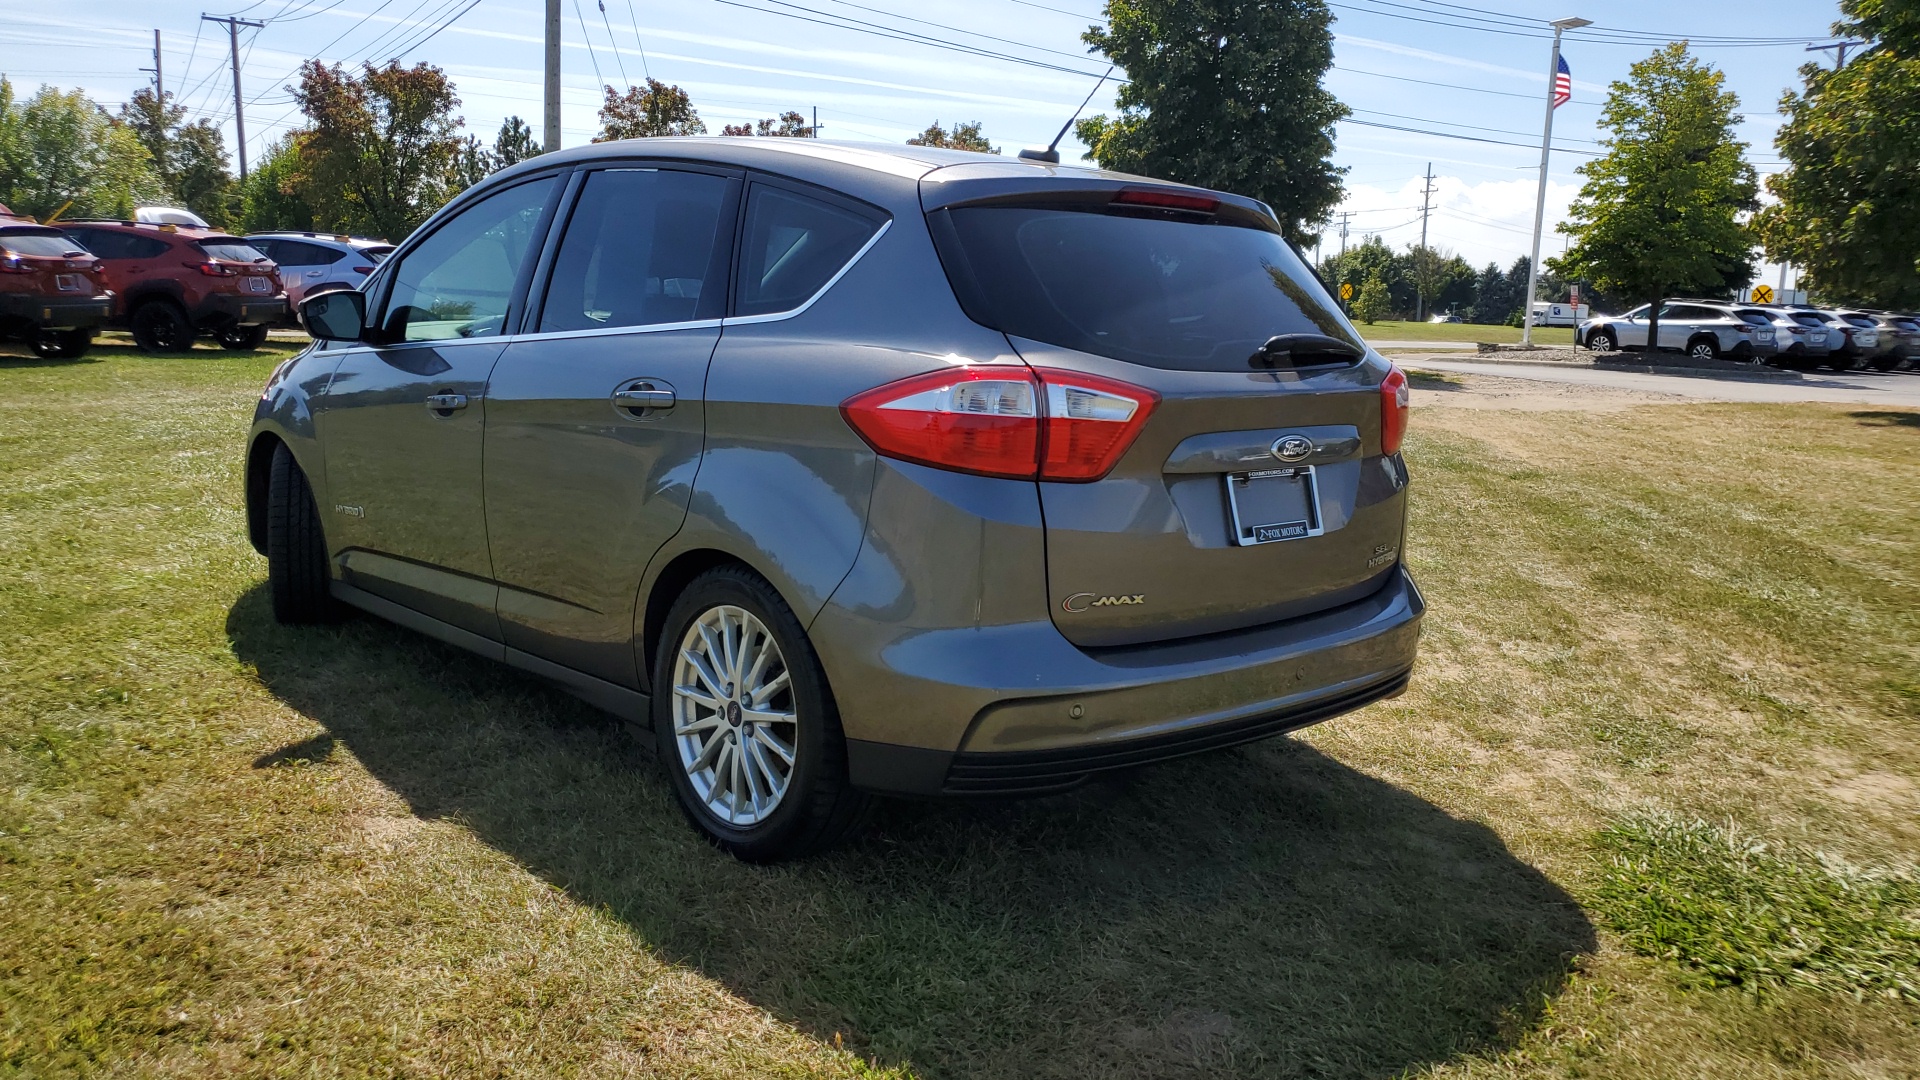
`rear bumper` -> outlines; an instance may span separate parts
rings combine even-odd
[[[217,293],[207,296],[193,316],[195,323],[200,326],[253,325],[278,322],[289,316],[289,306],[284,293],[268,296],[249,296],[238,294]]]
[[[21,294],[0,294],[0,317],[27,322],[44,329],[91,329],[105,322],[111,314],[114,299],[109,295],[88,297]]]
[[[856,786],[881,793],[920,796],[1043,793],[1071,788],[1095,772],[1136,766],[1263,738],[1310,725],[1399,693],[1405,688],[1416,654],[1424,603],[1406,570],[1396,567],[1372,596],[1334,609],[1250,630],[1154,645],[1100,650],[1076,650],[1049,624],[1002,627],[932,651],[915,648],[890,649],[889,664],[869,667],[865,676],[893,682],[920,704],[915,745],[862,738],[860,717],[846,714],[850,777]],[[974,678],[985,670],[1001,672],[1009,685],[986,689]]]

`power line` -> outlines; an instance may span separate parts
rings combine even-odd
[[[577,0],[573,0],[577,18],[596,78],[596,83],[602,86],[606,85],[605,81],[600,72],[595,51]]]
[[[1341,119],[1338,123],[1419,134],[1464,141],[1532,149],[1529,143],[1518,143],[1473,136],[1360,120],[1349,117]],[[1556,144],[1555,149],[1560,152],[1596,157],[1605,156],[1601,152],[1580,150],[1560,147]]]
[[[597,0],[597,2],[615,59],[621,74],[623,84],[631,88],[632,84],[624,69],[624,63],[614,38],[607,15],[604,0]]]
[[[637,24],[637,17],[634,10],[633,0],[626,0],[629,11],[630,21],[643,64],[643,75],[651,82],[650,67],[644,46]]]

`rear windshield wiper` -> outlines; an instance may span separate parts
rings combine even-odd
[[[1319,333],[1289,333],[1272,336],[1248,358],[1252,367],[1305,366],[1354,362],[1364,357],[1364,350],[1348,341]]]

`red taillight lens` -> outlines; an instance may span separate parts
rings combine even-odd
[[[202,275],[212,277],[233,277],[238,275],[237,271],[231,268],[215,262],[208,261],[197,264],[193,264]]]
[[[1410,411],[1410,394],[1407,377],[1397,366],[1392,366],[1380,387],[1382,409],[1381,432],[1382,454],[1392,454],[1399,451],[1408,426]]]
[[[882,455],[936,467],[987,476],[1087,483],[1105,476],[1137,436],[1158,399],[1151,391],[1112,380],[1059,370],[982,366],[962,367],[915,376],[853,396],[841,407],[848,424]]]
[[[1130,384],[1071,372],[1041,369],[1037,372],[1045,392],[1046,416],[1040,474],[1043,480],[1082,482],[1097,480],[1106,475],[1137,436],[1158,400],[1156,394]]]
[[[36,273],[40,267],[27,261],[16,255],[8,255],[0,258],[0,273],[29,274]]]
[[[1112,201],[1117,204],[1147,206],[1204,213],[1214,213],[1220,204],[1217,198],[1153,189],[1128,188],[1117,192]]]
[[[1038,454],[1039,424],[1036,385],[1028,369],[1009,367],[962,367],[913,377],[857,394],[842,404],[843,415],[852,428],[882,455],[942,468],[999,477],[1034,478]]]

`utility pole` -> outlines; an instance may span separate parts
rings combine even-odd
[[[1527,290],[1522,316],[1523,324],[1522,345],[1530,345],[1534,303],[1538,285],[1540,249],[1544,220],[1544,208],[1547,189],[1553,115],[1558,103],[1555,98],[1560,61],[1560,44],[1564,30],[1591,25],[1591,20],[1579,18],[1566,18],[1552,21],[1554,33],[1547,75],[1547,97],[1536,208]]]
[[[1420,246],[1423,250],[1427,248],[1428,225],[1430,206],[1430,197],[1433,192],[1433,182],[1432,165],[1430,161],[1426,172],[1423,189],[1423,200],[1421,220],[1421,235]],[[1416,322],[1424,321],[1424,296],[1417,289],[1416,296]]]
[[[154,31],[154,45],[153,50],[154,66],[150,68],[140,68],[139,70],[153,73],[155,82],[156,100],[164,105],[165,96],[163,74],[161,43],[161,32],[157,27]]]
[[[818,105],[812,107],[812,115],[813,123],[809,133],[812,138],[819,138],[820,124],[818,118]]]
[[[1844,67],[1847,51],[1851,48],[1858,47],[1866,43],[1859,40],[1842,40],[1835,43],[1824,45],[1810,45],[1806,47],[1806,51],[1819,51],[1836,50],[1836,71]]]
[[[560,0],[546,0],[544,80],[544,151],[551,153],[561,149],[561,11]]]
[[[248,175],[246,140],[244,125],[240,62],[237,45],[237,30],[242,26],[256,29],[264,27],[265,22],[241,19],[233,16],[214,16],[203,13],[201,18],[206,21],[225,24],[229,32],[231,59],[235,104],[236,141],[240,180],[244,183]]]
[[[1341,241],[1339,258],[1340,272],[1337,276],[1343,276],[1345,271],[1344,256],[1347,248],[1348,222],[1352,215],[1351,212],[1341,212],[1341,219],[1339,236]],[[1348,301],[1344,298],[1340,298],[1340,303],[1343,313],[1348,310]],[[1336,282],[1336,287],[1345,282]]]

